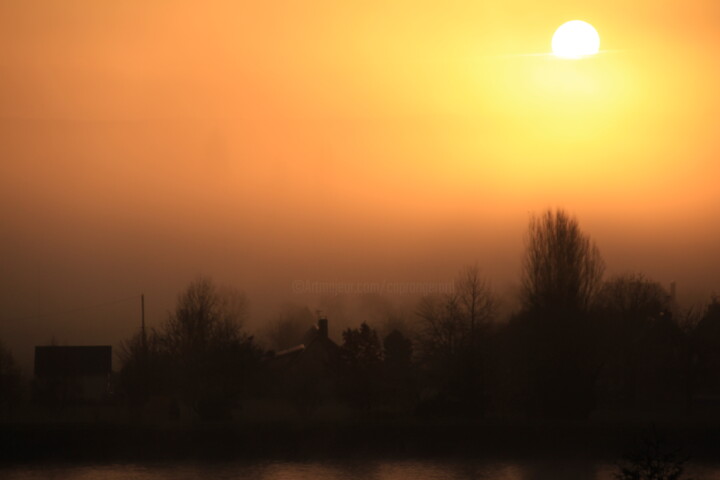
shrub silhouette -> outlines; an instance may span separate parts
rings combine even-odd
[[[626,456],[614,475],[617,480],[678,480],[683,479],[684,468],[688,458],[681,455],[679,450],[670,449],[655,430],[651,435],[644,440],[644,446],[640,451]]]

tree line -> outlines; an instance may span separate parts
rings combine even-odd
[[[582,419],[600,411],[691,413],[706,398],[720,397],[720,300],[714,296],[702,312],[681,312],[671,294],[660,284],[637,272],[604,278],[605,266],[598,248],[573,217],[562,210],[550,210],[530,219],[523,256],[519,309],[507,319],[498,318],[498,300],[477,265],[467,267],[458,274],[453,293],[423,297],[417,305],[413,327],[395,329],[381,336],[369,321],[343,331],[341,343],[301,369],[293,367],[293,353],[266,350],[242,327],[247,311],[244,297],[240,292],[219,289],[210,279],[196,279],[179,295],[176,307],[163,325],[148,332],[141,331],[123,343],[116,393],[129,408],[140,411],[155,398],[170,398],[191,408],[201,419],[227,420],[250,399],[265,401],[283,400],[309,417],[326,403],[340,404],[361,415],[420,418],[519,418]],[[291,346],[315,317],[305,308],[273,323],[269,332],[277,345]],[[14,374],[6,353],[0,352],[0,402],[5,402]]]

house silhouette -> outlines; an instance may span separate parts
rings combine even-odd
[[[326,400],[333,400],[337,395],[338,385],[342,363],[341,348],[328,336],[328,320],[324,317],[320,317],[316,325],[312,326],[304,336],[301,344],[288,349],[277,352],[270,358],[270,366],[278,380],[278,393],[290,400],[305,413],[309,413],[321,403]]]

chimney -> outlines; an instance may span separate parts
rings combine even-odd
[[[321,315],[318,320],[318,334],[319,336],[324,338],[328,338],[328,322],[327,318],[323,315]]]

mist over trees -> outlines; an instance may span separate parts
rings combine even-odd
[[[289,304],[285,304],[282,308],[278,316],[270,321],[262,333],[266,340],[268,345],[271,350],[282,350],[290,348],[301,343],[303,337],[307,331],[316,321],[316,315],[312,313],[308,307]]]
[[[244,400],[253,399],[269,404],[286,403],[304,417],[311,418],[324,408],[341,405],[363,418],[380,415],[421,419],[584,419],[617,411],[629,416],[642,412],[690,412],[701,407],[703,397],[720,393],[720,302],[716,298],[690,322],[675,302],[673,293],[643,274],[630,272],[604,279],[605,264],[597,246],[575,218],[562,210],[549,210],[529,220],[520,276],[519,308],[508,317],[499,317],[499,301],[479,264],[469,265],[458,272],[452,293],[420,297],[413,313],[394,310],[381,298],[370,302],[366,319],[342,331],[342,340],[336,344],[328,336],[327,320],[319,320],[306,305],[285,305],[261,332],[265,345],[261,346],[242,327],[248,311],[245,297],[236,291],[222,290],[209,279],[198,279],[179,295],[176,307],[161,328],[135,335],[124,344],[119,384],[123,397],[137,408],[162,395],[189,406],[202,419],[227,419],[242,409]]]

